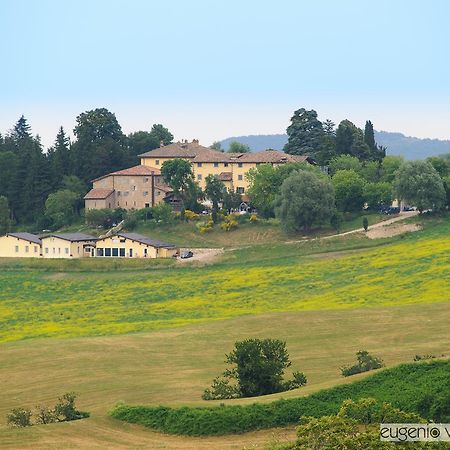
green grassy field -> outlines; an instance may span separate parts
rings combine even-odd
[[[271,242],[226,252],[222,260],[204,267],[192,265],[163,267],[144,262],[131,267],[111,265],[115,262],[86,261],[53,267],[49,261],[35,267],[28,261],[1,261],[0,284],[0,321],[1,325],[0,366],[0,448],[238,448],[258,446],[273,439],[294,439],[294,429],[268,430],[223,438],[185,438],[163,435],[109,418],[107,413],[119,400],[131,404],[204,405],[200,393],[224,368],[224,355],[237,340],[250,337],[272,337],[286,340],[294,370],[304,371],[310,383],[303,389],[257,399],[263,402],[309,394],[320,389],[348,382],[340,376],[339,367],[352,361],[357,350],[366,349],[383,358],[388,366],[411,361],[415,354],[448,354],[450,346],[448,323],[450,319],[450,262],[449,219],[422,219],[425,230],[402,237],[373,241],[360,236],[288,244]],[[54,402],[58,395],[72,390],[78,393],[80,409],[90,411],[91,418],[71,423],[37,426],[22,430],[5,429],[4,415],[12,408]],[[247,404],[255,399],[226,401],[231,404]]]

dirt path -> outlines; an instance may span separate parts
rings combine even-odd
[[[370,225],[369,226],[368,230],[372,230],[387,226],[399,221],[405,220],[407,218],[416,216],[419,213],[416,211],[412,211],[410,212],[402,212],[397,216],[387,220]],[[317,237],[308,239],[309,238],[305,238],[298,240],[285,242],[288,243],[295,243],[307,241],[311,241],[329,239],[348,235],[361,232],[364,232],[364,227],[356,229],[341,233],[330,235]],[[389,235],[385,236],[388,237]]]
[[[211,263],[220,255],[224,253],[224,248],[192,248],[191,250],[193,253],[193,257],[185,259],[178,258],[178,263],[195,262],[199,262],[205,264]],[[190,249],[181,249],[181,253],[184,251]]]

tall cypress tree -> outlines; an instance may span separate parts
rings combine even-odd
[[[364,137],[364,141],[368,146],[372,152],[376,150],[376,144],[374,134],[374,130],[372,122],[369,120],[365,122]]]

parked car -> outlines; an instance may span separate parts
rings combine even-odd
[[[416,209],[415,207],[409,206],[404,206],[403,209],[403,211],[407,211],[407,212],[411,211],[415,211]]]
[[[400,208],[398,207],[390,207],[385,210],[385,214],[389,215],[398,214],[400,213]]]
[[[180,258],[183,259],[187,259],[193,257],[193,252],[191,251],[183,251],[182,253],[181,251]]]

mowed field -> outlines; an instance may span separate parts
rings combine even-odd
[[[224,356],[237,340],[250,337],[286,339],[294,370],[304,371],[310,381],[304,389],[257,399],[263,401],[305,394],[349,380],[340,378],[339,366],[353,361],[356,350],[366,349],[383,358],[388,366],[412,360],[415,354],[450,355],[450,334],[447,329],[450,318],[450,222],[441,219],[426,222],[424,231],[402,238],[368,243],[362,236],[325,243],[274,244],[253,247],[225,254],[223,261],[204,267],[136,267],[132,270],[108,270],[95,266],[68,271],[32,268],[25,263],[2,263],[0,299],[0,448],[239,448],[263,445],[272,440],[294,439],[295,430],[266,430],[242,435],[199,439],[164,435],[108,418],[108,411],[118,402],[146,404],[202,405],[201,392],[224,367]],[[21,430],[6,429],[5,415],[12,408],[54,403],[59,395],[68,391],[76,391],[80,408],[91,412],[91,418],[71,423],[44,425]],[[232,403],[248,403],[256,400],[244,399]]]

